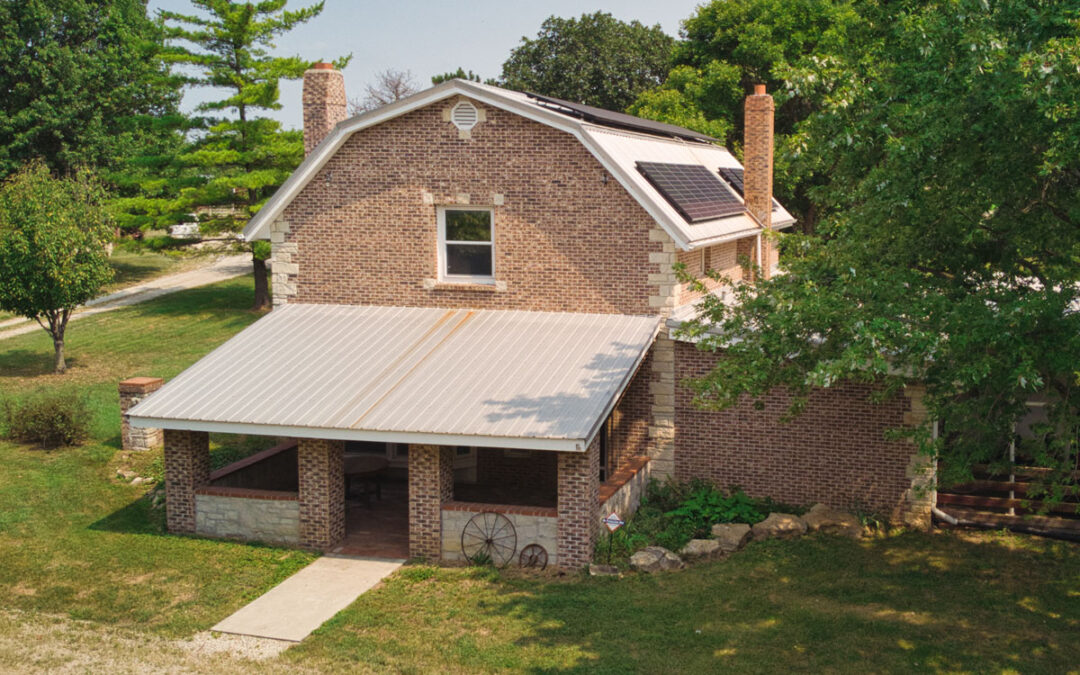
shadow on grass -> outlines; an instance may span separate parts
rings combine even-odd
[[[153,534],[165,536],[169,536],[165,528],[165,511],[164,504],[158,509],[152,508],[150,498],[152,491],[120,509],[109,514],[89,525],[88,529],[98,531],[132,534]]]
[[[0,340],[0,377],[32,377],[50,375],[54,375],[54,353],[51,348],[47,350],[13,349],[3,349],[3,342]],[[80,359],[74,356],[66,357],[65,361],[69,369],[77,367],[80,363]]]

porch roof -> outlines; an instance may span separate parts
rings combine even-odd
[[[222,345],[130,410],[129,418],[133,426],[336,439],[581,451],[587,447],[644,358],[661,325],[660,317],[540,312],[300,304],[279,307]]]

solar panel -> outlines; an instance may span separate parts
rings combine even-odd
[[[718,169],[721,176],[737,191],[739,195],[745,198],[744,183],[744,168],[734,168],[722,167]],[[780,204],[774,199],[772,201],[774,212],[780,208]]]
[[[637,168],[652,185],[683,217],[687,222],[692,223],[743,213],[743,205],[733,192],[714,174],[706,167],[695,164],[676,164],[645,162],[637,162]]]
[[[607,126],[634,130],[667,137],[674,137],[713,143],[716,139],[694,131],[674,125],[643,119],[628,114],[616,112],[552,97],[531,93],[525,95],[543,104],[564,108],[563,112],[587,121]]]

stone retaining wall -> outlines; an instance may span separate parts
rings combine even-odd
[[[240,488],[202,488],[195,493],[196,513],[196,533],[203,536],[221,538],[238,539],[295,546],[299,544],[299,503],[296,493],[247,490]]]
[[[540,544],[548,553],[548,568],[557,566],[557,511],[553,508],[457,502],[448,502],[442,506],[442,561],[447,562],[467,562],[461,548],[461,534],[469,520],[478,513],[486,512],[496,512],[506,516],[514,526],[517,538],[517,546],[510,564],[517,565],[522,548],[531,544]]]
[[[630,459],[618,470],[612,474],[611,478],[600,486],[598,518],[602,519],[613,511],[618,514],[621,519],[626,520],[636,511],[645,492],[651,473],[652,464],[647,457],[636,457]]]

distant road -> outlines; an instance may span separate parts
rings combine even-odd
[[[144,302],[175,292],[208,285],[250,273],[252,268],[250,254],[222,256],[200,268],[161,277],[123,289],[90,301],[75,311],[68,321]],[[0,340],[36,331],[43,330],[36,322],[18,317],[0,322]]]

